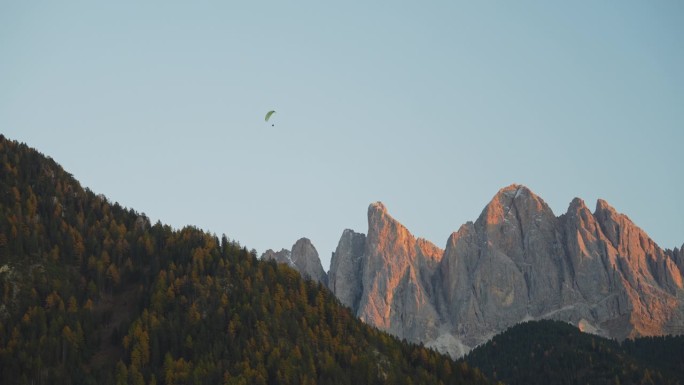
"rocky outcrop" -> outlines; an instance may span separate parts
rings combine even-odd
[[[362,274],[362,264],[366,239],[365,234],[357,233],[346,228],[343,233],[341,238],[335,251],[332,255],[330,270],[328,276],[329,280],[328,285],[330,289],[344,305],[353,309],[358,309],[360,299],[363,291]]]
[[[290,250],[284,249],[279,250],[281,251],[276,252],[271,249],[269,249],[263,253],[261,257],[262,260],[275,260],[276,262],[286,264],[291,267],[297,269],[292,259]]]
[[[327,284],[331,291],[362,320],[412,342],[420,342],[456,357],[520,321],[550,318],[570,322],[585,331],[619,339],[638,336],[684,333],[684,249],[663,250],[626,216],[619,213],[603,200],[598,200],[595,211],[591,212],[581,199],[575,197],[565,214],[556,217],[548,205],[525,186],[511,184],[496,194],[475,222],[468,222],[450,236],[444,250],[425,240],[414,236],[400,223],[390,216],[385,206],[379,201],[368,206],[368,235],[345,230],[333,255],[329,275],[323,272],[316,250],[307,238],[300,239],[290,250],[268,251],[261,257],[289,264],[306,276]]]
[[[300,238],[292,247],[292,251],[284,249],[278,252],[269,249],[261,255],[261,259],[266,260],[274,259],[277,262],[287,264],[301,273],[304,277],[315,280],[327,286],[327,275],[322,267],[320,259],[317,251],[309,239],[305,238]]]
[[[668,250],[667,252],[669,257],[673,260],[680,270],[680,271],[684,271],[684,244],[679,248],[676,247],[672,250]]]
[[[415,342],[433,339],[438,335],[439,317],[432,300],[433,290],[431,280],[442,256],[443,251],[428,241],[413,236],[404,226],[389,215],[385,206],[380,201],[370,205],[368,209],[368,236],[349,230],[345,230],[332,257],[329,275],[329,287],[342,303],[349,307],[364,321]]]
[[[683,275],[677,264],[625,215],[617,213],[607,202],[599,199],[594,215],[600,227],[607,256],[616,277],[616,284],[618,291],[626,301],[629,312],[623,312],[628,321],[627,327],[613,327],[612,323],[607,323],[606,327],[612,327],[611,334],[619,338],[646,335],[658,335],[684,331],[682,323],[682,301]]]
[[[457,356],[501,331],[523,320],[550,318],[570,322],[588,331],[620,339],[633,336],[684,333],[684,298],[681,249],[664,251],[624,215],[618,213],[603,200],[598,201],[593,214],[581,199],[574,199],[564,215],[556,217],[546,203],[524,186],[512,185],[499,190],[475,222],[468,222],[450,236],[444,251],[425,240],[416,238],[402,225],[390,216],[382,203],[371,203],[368,212],[368,236],[346,229],[333,256],[330,273],[330,289],[363,320],[407,340],[420,342]]]
[[[435,329],[439,318],[433,304],[430,300],[432,290],[430,279],[442,255],[443,251],[428,241],[414,237],[404,226],[390,216],[382,203],[377,202],[370,205],[368,212],[368,230],[361,269],[363,291],[356,312],[361,319],[382,329],[414,341],[421,341],[436,337]]]
[[[296,267],[304,276],[315,280],[327,285],[327,275],[324,271],[317,251],[308,238],[301,238],[292,246],[292,259]]]
[[[486,339],[492,332],[502,330],[524,319],[534,318],[562,309],[566,303],[572,302],[576,295],[565,283],[569,280],[569,269],[566,261],[562,258],[561,237],[557,230],[558,221],[546,203],[523,186],[512,186],[501,190],[487,206],[475,223],[468,223],[450,237],[439,272],[446,301],[440,310],[454,325],[448,325],[451,333],[467,345],[472,346]]]

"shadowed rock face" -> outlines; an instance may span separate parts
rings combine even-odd
[[[390,216],[382,203],[371,203],[368,212],[368,236],[346,229],[333,256],[329,277],[331,290],[364,321],[411,341],[422,342],[456,356],[522,320],[549,318],[567,321],[597,333],[616,338],[684,332],[683,252],[679,249],[663,251],[626,216],[618,213],[603,200],[598,200],[595,212],[591,213],[582,200],[574,198],[564,216],[556,217],[545,202],[524,186],[512,185],[499,190],[474,223],[467,223],[449,237],[444,251],[425,240],[415,238],[404,226]]]
[[[348,229],[344,231],[336,249],[332,256],[329,274],[329,288],[344,305],[353,309],[358,309],[360,298],[363,291],[362,276],[362,264],[366,239],[365,235]]]
[[[292,260],[299,271],[305,276],[327,285],[327,275],[322,267],[320,259],[317,251],[308,238],[301,238],[292,246]]]
[[[261,255],[261,259],[266,260],[272,259],[280,263],[285,263],[297,270],[303,276],[317,281],[327,285],[328,282],[327,275],[322,267],[320,259],[317,251],[308,238],[300,238],[292,247],[292,251],[284,249],[278,252],[269,249]]]
[[[264,260],[275,260],[276,262],[286,264],[291,267],[296,269],[294,262],[291,257],[291,252],[286,249],[281,249],[280,251],[276,252],[271,249],[269,249],[262,254],[261,259]]]

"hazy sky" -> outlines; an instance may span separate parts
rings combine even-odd
[[[88,188],[176,228],[191,224],[261,251],[288,248],[302,235],[312,239],[326,268],[344,228],[367,232],[366,212],[369,203],[379,200],[411,231],[443,248],[450,233],[476,217],[499,189],[512,183],[523,183],[544,199],[559,216],[574,197],[583,198],[592,210],[600,197],[636,222],[660,245],[670,249],[684,243],[684,1],[561,1],[455,1],[433,2],[302,1],[0,1],[0,132],[54,158]],[[263,121],[266,111],[276,109],[272,126]]]

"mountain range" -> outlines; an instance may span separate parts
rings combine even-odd
[[[268,251],[261,257],[288,263],[304,275],[327,285],[337,298],[363,321],[410,341],[423,343],[457,358],[511,326],[528,320],[551,319],[565,321],[587,332],[616,339],[684,333],[684,249],[664,250],[626,216],[618,212],[604,200],[598,200],[593,213],[579,197],[572,200],[566,213],[556,216],[545,202],[525,186],[514,184],[499,190],[475,221],[466,223],[450,236],[443,249],[426,240],[413,236],[406,227],[392,217],[382,202],[372,203],[368,209],[368,230],[366,234],[345,229],[332,256],[329,273],[325,274],[315,249],[308,239],[298,240],[292,250]]]
[[[474,228],[472,236],[463,230],[453,234],[444,250],[411,235],[405,227],[391,217],[381,202],[369,206],[369,230],[365,235],[346,229],[335,253],[330,273],[323,271],[316,250],[309,239],[300,239],[290,251],[267,252],[263,259],[275,259],[286,264],[257,260],[256,252],[225,236],[218,237],[190,225],[176,230],[83,187],[54,161],[24,144],[0,136],[0,383],[15,384],[248,384],[489,384],[492,379],[508,383],[681,384],[682,337],[635,339],[618,343],[580,332],[565,322],[528,322],[512,328],[481,345],[459,362],[415,342],[426,341],[431,346],[464,351],[477,344],[477,335],[454,329],[461,306],[447,290],[450,280],[470,279],[474,288],[472,297],[457,293],[483,317],[491,317],[497,306],[520,306],[519,293],[506,293],[504,283],[475,283],[494,263],[475,265],[465,258],[484,258],[497,252],[512,259],[514,248],[503,250],[496,226],[483,234],[491,245],[475,255],[479,230],[487,220],[464,225]],[[624,302],[616,310],[628,323],[582,319],[577,324],[585,330],[608,335],[614,326],[627,326],[627,335],[677,333],[682,283],[671,274],[681,270],[681,249],[663,251],[656,247],[623,263],[624,254],[614,255],[618,264],[612,289]],[[636,294],[645,309],[656,309],[650,322],[629,324],[637,318],[620,277],[629,283],[631,261],[647,258],[636,278]],[[633,228],[625,235],[626,217],[617,215],[617,229],[596,213],[600,233],[617,234],[627,245],[640,234]],[[533,195],[520,185],[500,191],[517,210],[526,205],[515,201]],[[525,215],[519,212],[522,241],[533,246],[545,239],[530,231]],[[529,309],[522,320],[536,318],[531,298],[541,297],[523,275]],[[587,240],[577,251],[583,259],[602,257]],[[571,306],[563,303],[559,311],[544,312],[540,318],[571,314]],[[659,302],[676,307],[651,306],[653,292],[661,296]],[[584,269],[576,268],[563,273],[577,278]],[[471,321],[482,331],[496,319],[487,318],[490,324]],[[379,329],[406,336],[404,342]],[[579,288],[586,279],[576,278]],[[523,248],[523,259],[531,252]]]

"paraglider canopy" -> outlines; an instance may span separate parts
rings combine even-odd
[[[265,122],[268,122],[271,117],[275,112],[274,110],[270,110],[272,111],[268,111],[265,116]]]

